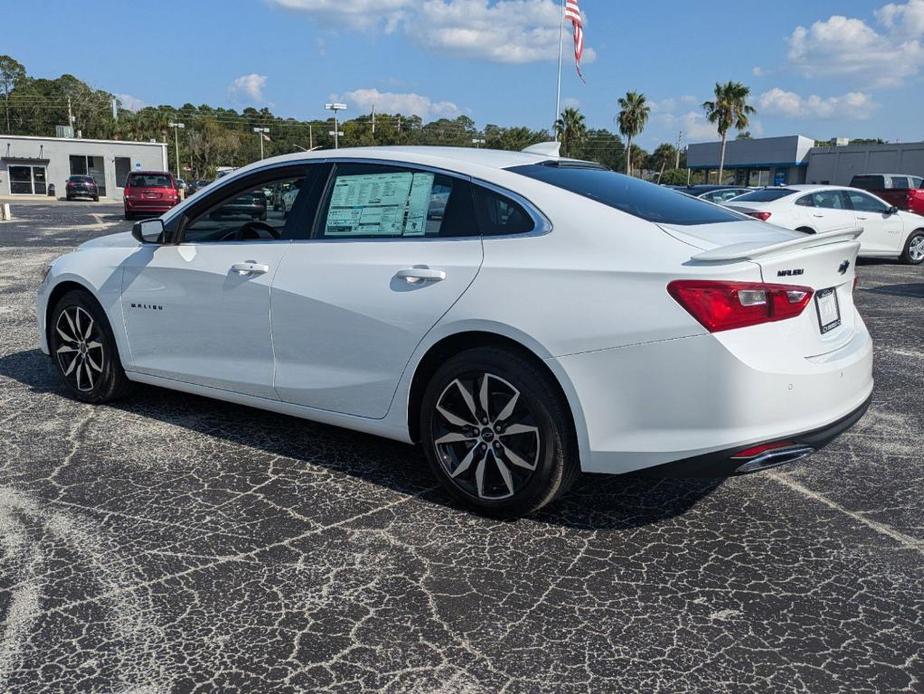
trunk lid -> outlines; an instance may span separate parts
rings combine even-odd
[[[858,228],[847,228],[810,235],[785,230],[757,222],[742,221],[730,223],[689,227],[660,225],[665,232],[699,250],[691,255],[690,264],[712,266],[749,261],[759,266],[763,281],[767,283],[809,287],[815,292],[811,302],[799,316],[792,319],[721,333],[723,341],[732,333],[745,333],[768,340],[775,350],[795,351],[803,357],[813,357],[837,350],[853,337],[858,325],[853,300],[856,259],[860,244],[858,239],[862,231]]]

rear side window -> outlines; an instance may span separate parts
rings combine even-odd
[[[534,230],[535,224],[532,218],[520,204],[506,196],[481,186],[475,185],[473,189],[476,216],[481,233],[486,236],[517,234],[527,233]]]
[[[766,188],[747,193],[736,198],[735,202],[772,202],[797,193],[797,190],[785,188]]]
[[[173,182],[169,176],[162,174],[148,174],[132,173],[128,179],[128,186],[133,187],[173,187]]]
[[[736,213],[684,194],[634,178],[599,168],[576,166],[561,166],[554,164],[536,164],[514,167],[508,170],[591,199],[626,213],[652,222],[682,225],[695,225],[740,221],[744,218]]]
[[[830,209],[851,209],[846,197],[841,190],[829,190],[827,191],[820,191],[812,194],[814,206],[816,207]]]
[[[891,176],[891,189],[907,189],[911,187],[908,177],[903,177]]]
[[[884,189],[885,187],[884,177],[872,175],[862,175],[858,176],[854,176],[851,182],[851,186],[868,190],[877,190]]]
[[[367,239],[478,236],[478,229],[474,217],[470,184],[466,181],[433,172],[369,164],[342,164],[337,166],[325,209],[322,214],[319,235],[328,239]]]
[[[916,177],[911,178],[912,183],[912,187],[917,188],[924,188],[924,178]]]
[[[801,206],[805,206],[810,207],[814,206],[814,200],[812,195],[808,195],[801,197],[797,200],[795,204]]]

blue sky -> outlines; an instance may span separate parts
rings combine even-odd
[[[32,76],[55,77],[67,71],[98,87],[124,96],[125,103],[268,106],[280,116],[324,117],[323,104],[333,98],[349,103],[348,116],[376,110],[416,112],[428,119],[466,114],[479,124],[548,126],[554,114],[558,8],[555,0],[200,0],[182,3],[45,1],[5,3],[3,41],[0,50],[23,62]],[[799,133],[819,138],[876,136],[901,141],[924,140],[924,1],[778,0],[774,3],[580,0],[586,19],[587,85],[577,80],[567,39],[562,99],[582,109],[590,126],[612,128],[617,97],[631,89],[643,91],[655,106],[641,146],[675,140],[682,129],[688,142],[713,139],[699,107],[717,81],[739,80],[749,84],[758,113],[751,129],[755,137]]]

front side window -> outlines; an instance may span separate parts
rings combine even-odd
[[[454,237],[479,235],[473,216],[470,185],[466,181],[434,172],[371,164],[339,164],[330,187],[326,207],[320,219],[319,236],[326,239],[369,239]]]
[[[291,171],[268,178],[263,175],[249,185],[245,182],[237,182],[217,191],[200,205],[195,218],[184,227],[183,242],[190,243],[272,240],[291,238],[295,233],[304,207],[303,202],[310,194],[308,180],[303,171]]]
[[[820,191],[812,194],[814,206],[816,207],[830,209],[848,209],[848,205],[844,195],[839,190],[830,190],[826,191]]]
[[[870,196],[863,193],[852,191],[848,191],[847,195],[852,206],[855,211],[871,212],[876,213],[884,213],[889,209],[886,204]]]
[[[677,193],[669,189],[634,178],[589,165],[560,165],[556,163],[546,163],[513,167],[509,170],[596,201],[631,215],[656,223],[692,225],[742,221],[745,217],[730,210],[720,208],[694,197]]]

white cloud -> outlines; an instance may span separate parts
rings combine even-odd
[[[461,110],[455,103],[448,101],[434,101],[429,97],[413,93],[382,92],[376,89],[368,88],[351,91],[340,95],[332,95],[332,99],[345,101],[358,110],[369,113],[374,105],[378,112],[389,113],[398,113],[406,115],[417,115],[426,120],[435,117],[453,118],[461,114]]]
[[[500,63],[526,63],[557,59],[561,7],[557,0],[459,0],[268,0],[278,6],[307,13],[328,24],[359,29],[383,29],[387,34],[400,29],[411,40],[430,50]],[[596,58],[596,52],[588,46],[584,54],[584,63],[593,63]]]
[[[766,75],[767,71],[763,67],[759,66],[754,66],[752,69],[752,74],[756,77],[761,77]]]
[[[863,80],[873,86],[898,86],[906,78],[917,74],[924,65],[924,0],[910,0],[904,4],[887,4],[875,13],[882,30],[877,30],[861,19],[835,15],[823,21],[817,21],[809,28],[798,25],[790,37],[788,59],[806,77],[841,75]]]
[[[815,95],[804,97],[796,93],[778,88],[774,88],[760,95],[757,102],[759,111],[764,114],[782,116],[792,118],[808,118],[819,119],[840,118],[861,120],[870,118],[879,105],[869,95],[862,92],[852,92],[839,96],[825,98]]]
[[[263,101],[263,91],[266,85],[267,80],[267,76],[253,73],[237,77],[231,84],[228,89],[229,93],[233,98],[240,99],[249,99],[258,102]]]
[[[115,94],[117,99],[122,108],[131,111],[136,112],[146,107],[148,104],[139,98],[128,94]]]
[[[415,6],[414,0],[269,0],[270,3],[288,9],[309,13],[325,23],[334,26],[346,25],[353,28],[366,29],[383,25],[388,32],[394,31],[398,24],[406,17],[407,11]]]
[[[657,112],[654,118],[657,124],[664,128],[667,132],[675,134],[682,130],[684,141],[693,142],[718,139],[718,133],[716,127],[707,120],[703,112],[690,110],[682,113]]]

